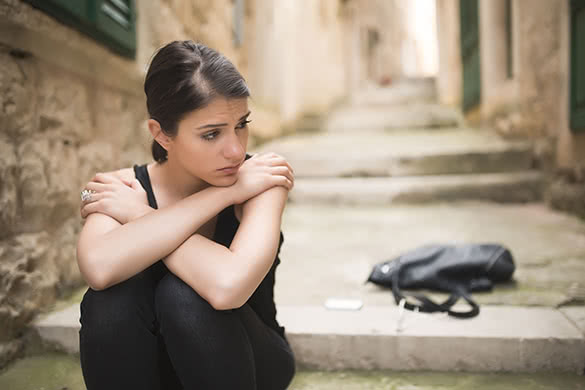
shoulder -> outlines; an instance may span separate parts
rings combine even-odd
[[[101,172],[105,174],[114,176],[122,180],[131,181],[136,178],[135,177],[134,169],[135,168],[132,167],[128,168],[122,168],[120,169],[107,172]]]

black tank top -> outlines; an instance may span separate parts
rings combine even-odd
[[[279,325],[276,319],[276,310],[273,293],[275,280],[275,273],[276,267],[280,264],[279,253],[284,239],[281,231],[277,253],[274,261],[269,271],[263,280],[247,302],[264,323],[276,331],[280,336],[284,338],[285,328]],[[239,222],[234,213],[234,206],[232,205],[221,211],[218,215],[213,241],[214,241],[229,248],[239,226]],[[152,188],[151,183],[146,164],[142,165],[134,165],[134,169],[135,175],[147,193],[147,196],[150,207],[158,210],[158,206]],[[160,263],[166,268],[161,260]]]

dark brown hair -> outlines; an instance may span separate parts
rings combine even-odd
[[[151,62],[145,78],[144,87],[147,109],[151,118],[159,122],[162,130],[165,134],[172,137],[176,136],[178,129],[178,124],[189,112],[206,106],[217,96],[229,98],[241,98],[250,96],[250,92],[244,79],[235,67],[226,57],[214,50],[200,43],[196,43],[190,40],[171,42],[157,50]],[[160,163],[167,159],[167,151],[154,139],[152,145],[152,154],[154,159]]]

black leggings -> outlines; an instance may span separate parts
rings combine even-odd
[[[100,291],[88,289],[81,303],[80,355],[82,372],[88,390],[115,390],[120,389],[161,390],[254,389],[285,390],[295,373],[294,357],[287,341],[271,328],[264,324],[248,304],[233,310],[216,310],[188,285],[169,271],[160,260],[140,273],[125,281]]]

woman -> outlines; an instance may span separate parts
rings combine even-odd
[[[282,327],[277,323],[273,296],[274,274],[283,237],[280,231],[281,216],[294,179],[292,169],[284,159],[274,153],[246,156],[249,90],[243,78],[225,57],[204,45],[188,41],[175,41],[161,48],[152,59],[144,84],[149,115],[148,126],[154,138],[152,148],[154,162],[109,173],[98,173],[87,185],[82,193],[81,215],[86,221],[79,237],[77,255],[80,271],[90,287],[81,301],[80,357],[83,376],[88,390],[146,389],[286,389],[295,372],[294,358]]]

